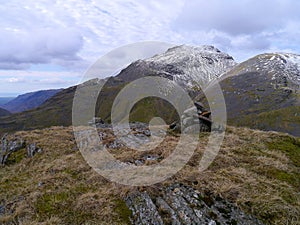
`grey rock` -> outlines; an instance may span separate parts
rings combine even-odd
[[[143,157],[145,161],[146,160],[153,161],[158,160],[159,156],[155,155],[147,155]]]
[[[0,207],[0,217],[5,214],[6,208],[4,204],[1,204]]]
[[[188,186],[178,184],[174,184],[161,190],[162,193],[158,196],[151,195],[146,192],[137,192],[128,196],[126,200],[126,204],[132,212],[131,220],[132,224],[171,224],[175,225],[184,224],[202,224],[213,225],[218,224],[223,225],[227,224],[248,225],[262,225],[263,223],[251,215],[246,214],[234,205],[223,199],[217,196],[214,196],[208,191],[201,193]]]
[[[160,212],[168,215],[169,219],[166,221],[165,222],[175,225],[179,225],[181,224],[177,217],[177,216],[176,212],[172,209],[164,199],[160,197],[158,197],[156,201],[156,204]]]
[[[8,140],[7,138],[7,134],[6,134],[2,137],[1,141],[1,145],[0,160],[0,164],[3,165],[6,163],[9,157],[12,153],[17,151],[25,147],[25,141],[22,139],[18,137],[14,137],[12,140]]]
[[[151,134],[150,130],[145,130],[144,129],[143,134],[147,136],[151,136]]]
[[[183,113],[183,117],[191,117],[196,114],[197,114],[197,111],[195,107],[190,107],[192,108],[186,109]]]
[[[42,149],[37,147],[35,143],[31,144],[30,143],[27,147],[27,155],[30,159],[31,158],[37,153],[39,153],[43,150]]]
[[[137,225],[146,225],[150,224],[157,225],[163,225],[163,221],[160,216],[155,205],[150,197],[147,193],[143,192],[138,192],[127,197],[126,202],[127,205],[132,212],[132,219],[131,217],[132,224]]]
[[[26,144],[25,140],[19,137],[12,137],[8,138],[6,133],[2,138],[1,140],[0,159],[0,165],[5,165],[7,162],[12,153],[16,152],[22,149],[27,148],[27,156],[31,158],[32,157],[37,153],[42,151],[42,149],[37,147],[35,143],[31,144]]]

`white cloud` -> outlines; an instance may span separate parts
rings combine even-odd
[[[30,64],[50,63],[54,60],[63,61],[79,61],[80,58],[77,56],[77,52],[81,49],[83,43],[82,38],[79,33],[71,29],[44,29],[40,29],[27,31],[9,31],[1,30],[0,33],[1,38],[0,45],[0,60],[2,67],[6,68],[10,65],[12,69],[21,68],[29,68]]]
[[[300,4],[299,1],[289,0],[266,0],[262,1],[256,0],[241,0],[237,1],[231,0],[226,1],[222,0],[212,0],[208,1],[204,0],[190,0],[192,1],[187,1],[181,13],[176,21],[177,27],[185,29],[196,30],[202,29],[209,30],[214,29],[225,32],[232,35],[245,34],[255,34],[266,30],[284,27],[289,21],[298,20],[300,19],[299,8]]]
[[[25,79],[24,78],[20,78],[12,77],[7,79],[6,78],[7,82],[12,83],[20,83],[25,81]]]
[[[16,0],[12,0],[1,4],[0,9],[1,17],[0,22],[0,26],[4,28],[0,33],[1,37],[0,46],[0,67],[6,69],[10,67],[13,69],[19,69],[28,68],[28,64],[37,63],[48,63],[54,62],[67,67],[78,66],[79,56],[90,63],[108,51],[116,47],[138,41],[147,40],[161,40],[175,42],[180,35],[177,35],[167,28],[169,23],[179,12],[183,2],[179,0],[172,2],[172,11],[168,2],[157,1],[119,1],[87,1],[83,0],[73,1],[69,0],[59,1],[33,1],[25,0],[21,2]],[[81,66],[86,66],[86,63],[80,61]]]

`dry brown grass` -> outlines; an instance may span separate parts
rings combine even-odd
[[[299,224],[300,212],[300,198],[299,194],[300,178],[299,158],[300,144],[299,139],[273,132],[265,132],[241,128],[229,127],[222,148],[212,165],[205,172],[199,172],[198,165],[208,138],[208,134],[201,134],[200,143],[194,155],[186,166],[175,175],[164,182],[150,187],[135,187],[123,186],[110,182],[99,175],[87,165],[77,148],[72,132],[72,128],[54,127],[48,129],[18,132],[14,135],[23,137],[28,143],[35,143],[44,150],[30,159],[24,156],[21,162],[13,164],[0,168],[0,204],[5,203],[8,213],[0,218],[0,224],[10,223],[22,224],[128,224],[128,212],[122,199],[129,193],[136,190],[147,190],[155,194],[159,188],[170,183],[179,182],[190,185],[199,190],[208,190],[233,202],[247,212],[255,215],[268,224]],[[177,144],[178,138],[173,136],[168,136],[166,140],[149,153],[165,158],[172,152],[173,146]],[[123,148],[111,151],[115,157],[125,162],[131,162],[142,157],[150,152],[138,152]],[[289,151],[292,147],[296,153]]]

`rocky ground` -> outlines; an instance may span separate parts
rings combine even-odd
[[[146,192],[137,192],[129,195],[126,199],[126,203],[132,212],[131,220],[132,224],[156,224],[154,225],[171,224],[177,225],[182,224],[206,224],[210,225],[225,224],[236,224],[259,225],[264,224],[254,217],[246,214],[237,207],[221,198],[220,196],[215,197],[212,193],[206,192],[201,193],[198,191],[188,186],[180,184],[174,184],[160,189],[160,193],[151,196]]]
[[[0,168],[0,224],[211,224],[298,224],[300,216],[299,193],[300,179],[299,174],[300,140],[289,135],[272,132],[265,132],[241,128],[229,127],[222,146],[217,157],[208,169],[202,172],[198,170],[199,163],[209,137],[209,133],[201,133],[198,146],[194,154],[187,164],[177,174],[158,184],[148,186],[134,187],[126,186],[111,182],[94,171],[83,158],[75,142],[72,127],[54,127],[41,130],[24,131],[6,135],[1,142],[1,156],[5,156],[11,151],[4,164]],[[118,143],[109,126],[105,126],[97,130],[115,158],[126,164],[147,165],[158,163],[169,155],[178,141],[179,134],[167,133],[163,142],[153,150],[142,152],[131,150]],[[149,129],[145,128],[143,124],[132,124],[132,134],[145,139],[149,138]]]

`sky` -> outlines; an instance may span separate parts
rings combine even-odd
[[[213,45],[231,55],[239,62],[260,53],[269,52],[285,52],[300,53],[300,1],[296,0],[175,0],[57,0],[36,0],[12,0],[8,1],[0,0],[0,96],[6,96],[44,89],[67,87],[79,83],[84,73],[97,59],[116,48],[132,43],[146,41],[157,41],[170,43],[174,45]],[[163,49],[159,47],[149,52],[159,52]],[[103,72],[98,77],[104,77],[110,75]],[[149,50],[147,54],[138,56],[148,56]]]

